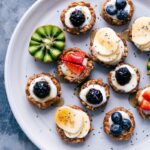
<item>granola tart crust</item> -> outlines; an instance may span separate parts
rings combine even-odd
[[[139,68],[137,68],[134,66],[130,64],[126,63],[122,63],[117,66],[118,67],[122,65],[128,65],[134,69],[137,75],[137,82],[138,80],[137,85],[135,88],[128,92],[126,92],[123,90],[118,89],[117,87],[113,85],[112,80],[112,74],[114,70],[109,73],[108,76],[108,81],[111,86],[113,89],[115,91],[119,93],[133,93],[137,91],[139,86],[140,78],[140,73],[138,69]]]
[[[72,2],[67,8],[63,10],[60,17],[61,21],[65,28],[65,32],[66,31],[72,34],[78,35],[82,33],[84,33],[91,29],[92,29],[92,28],[94,25],[96,21],[96,15],[94,10],[91,6],[90,3],[82,1],[80,2]],[[73,7],[77,7],[75,6],[84,6],[88,7],[89,11],[90,10],[92,18],[90,22],[91,23],[87,25],[80,29],[81,28],[70,28],[66,26],[65,21],[65,15],[68,10]]]
[[[50,106],[60,101],[61,97],[61,87],[59,82],[54,76],[49,73],[39,73],[41,74],[37,74],[30,77],[29,78],[27,82],[25,90],[26,94],[26,96],[29,102],[35,106],[36,106],[41,109],[46,109]],[[42,101],[40,102],[35,100],[30,94],[29,88],[32,81],[37,78],[43,76],[43,75],[49,77],[53,82],[56,86],[57,88],[57,97],[56,97],[52,99],[47,100],[46,102],[42,102]]]
[[[105,9],[106,4],[111,0],[106,0],[102,6],[101,11],[101,15],[106,22],[112,25],[120,26],[123,25],[127,24],[130,20],[131,21],[134,11],[134,5],[132,1],[133,0],[127,0],[129,5],[130,5],[130,11],[127,19],[126,20],[122,20],[114,19],[110,16],[108,14]]]
[[[68,143],[77,143],[75,144],[80,143],[81,143],[85,142],[86,138],[92,130],[94,130],[92,128],[92,124],[90,124],[90,129],[87,135],[86,136],[86,137],[82,138],[68,138],[65,134],[63,130],[64,129],[59,128],[56,124],[56,128],[57,132],[63,141],[67,142]],[[69,106],[74,109],[80,110],[82,111],[84,110],[79,107],[80,106],[73,105]],[[90,118],[89,114],[87,114],[90,120],[91,121],[92,121],[91,116]]]
[[[113,139],[117,141],[125,141],[130,140],[131,137],[134,132],[135,128],[135,120],[133,114],[129,111],[122,107],[118,107],[106,113],[103,123],[104,128],[104,132],[108,135]],[[116,137],[111,134],[110,131],[109,118],[110,118],[112,113],[116,112],[119,111],[123,111],[129,115],[131,123],[132,123],[132,125],[129,131],[127,131],[123,133],[119,136]]]
[[[86,107],[88,109],[92,111],[95,111],[101,109],[105,107],[109,99],[110,95],[110,93],[109,86],[106,84],[101,80],[99,80],[93,79],[88,81],[82,85],[80,90],[78,94],[79,99],[82,105]],[[104,87],[106,92],[106,102],[101,105],[97,107],[91,106],[87,103],[81,99],[79,95],[81,91],[82,90],[92,84],[97,84]]]
[[[112,65],[108,64],[105,63],[101,61],[94,56],[92,52],[93,50],[93,41],[92,37],[91,37],[90,44],[90,49],[93,61],[100,63],[106,67],[108,68],[117,66],[118,64],[124,62],[124,61],[126,58],[127,56],[128,58],[128,48],[126,40],[120,35],[122,34],[116,33],[119,38],[121,39],[124,44],[125,48],[124,51],[124,55],[123,53],[122,57],[118,63],[113,65],[112,63]],[[95,30],[93,34],[97,33],[96,32]],[[91,36],[95,36],[96,35],[91,35]]]
[[[86,79],[90,74],[94,67],[93,61],[90,56],[91,55],[89,55],[86,53],[85,52],[85,57],[88,58],[88,62],[86,67],[82,74],[77,78],[64,75],[61,69],[61,66],[60,66],[62,63],[60,59],[58,62],[57,72],[58,76],[62,77],[72,83],[80,83]],[[62,55],[62,56],[67,53],[73,51],[81,51],[81,49],[77,48],[71,48],[64,50],[63,54]]]
[[[137,107],[138,112],[140,116],[144,119],[150,119],[150,115],[144,113],[140,107],[139,101],[138,100],[140,96],[142,91],[146,88],[150,88],[150,85],[147,86],[143,88],[139,89],[136,95]]]

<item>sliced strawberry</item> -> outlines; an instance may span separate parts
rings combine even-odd
[[[69,68],[69,70],[75,74],[79,75],[84,71],[85,67],[80,65],[71,63],[66,61],[63,61],[65,65]]]
[[[149,102],[145,100],[143,100],[140,107],[141,108],[144,110],[150,110],[150,102]]]
[[[142,95],[144,99],[150,102],[150,90],[146,90],[143,94],[144,95]]]
[[[82,64],[83,61],[85,56],[85,53],[81,51],[75,51],[77,52],[72,52],[68,53],[62,57],[62,60],[67,61],[72,63],[81,64]]]

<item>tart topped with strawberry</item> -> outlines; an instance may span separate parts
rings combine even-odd
[[[139,114],[140,114],[142,118],[146,119],[150,119],[150,86],[148,86],[144,88],[139,90],[136,95],[137,104],[137,108],[139,112]]]
[[[93,68],[93,62],[88,54],[87,54],[83,51],[78,48],[71,48],[66,50],[65,50],[63,54],[60,59],[58,66],[57,72],[59,76],[63,76],[64,78],[70,82],[79,83],[81,82],[89,76]]]

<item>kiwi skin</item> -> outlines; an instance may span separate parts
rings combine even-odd
[[[32,35],[30,40],[29,47],[29,52],[35,59],[45,63],[48,63],[57,60],[62,53],[65,47],[65,40],[66,42],[65,34],[62,29],[57,26],[53,25],[45,25],[37,28]]]

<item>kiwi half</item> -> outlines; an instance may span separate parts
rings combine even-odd
[[[57,26],[51,25],[44,25],[46,26],[41,26],[37,28],[33,34],[32,34],[29,46],[29,52],[35,59],[46,63],[51,62],[58,59],[64,49],[65,45],[65,35],[62,29]]]

